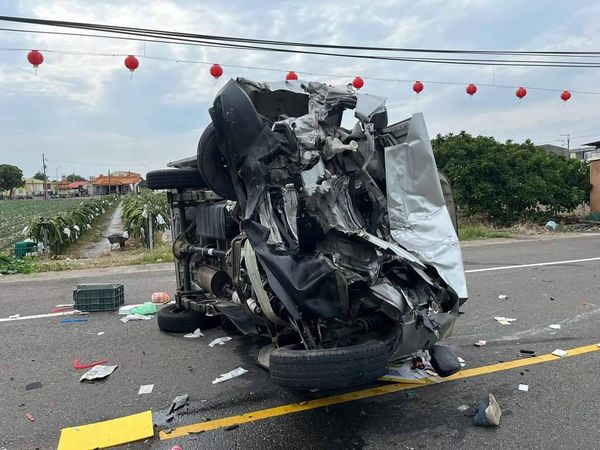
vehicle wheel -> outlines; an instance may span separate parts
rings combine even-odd
[[[278,348],[271,353],[269,361],[270,377],[274,383],[287,388],[302,389],[323,389],[351,387],[373,382],[388,372],[389,358],[388,350],[384,343],[376,340],[358,345],[329,349],[308,350],[300,349],[297,345]]]
[[[209,123],[202,134],[198,144],[197,159],[198,169],[209,189],[210,189],[220,196],[230,200],[237,200],[236,194],[226,161],[218,146],[215,129],[213,124]]]
[[[197,188],[206,188],[206,185],[199,172],[196,168],[178,168],[174,169],[167,169],[155,170],[147,173],[147,184],[150,189],[174,189]]]
[[[198,312],[189,311],[176,304],[167,306],[158,311],[157,318],[158,325],[161,330],[166,332],[185,333],[193,332],[198,328],[205,330],[217,326],[220,322],[220,317],[210,317]]]

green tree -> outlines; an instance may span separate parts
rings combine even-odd
[[[32,177],[35,179],[43,181],[47,181],[48,180],[48,176],[43,174],[43,173],[39,171]]]
[[[66,180],[70,183],[78,181],[86,181],[84,180],[86,179],[81,176],[74,173],[67,175]]]
[[[545,219],[573,209],[590,198],[589,168],[587,163],[571,159],[567,159],[539,148],[528,140],[519,145],[511,141],[502,144],[491,137],[473,136],[461,131],[459,135],[449,134],[445,136],[438,135],[432,142],[438,167],[446,174],[453,186],[456,203],[465,213],[481,215],[496,223],[507,224],[526,219]]]
[[[15,166],[7,164],[2,164],[0,167],[0,191],[9,191],[10,198],[12,198],[14,189],[20,187],[24,185],[23,174],[22,170]]]

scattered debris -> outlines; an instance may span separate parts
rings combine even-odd
[[[15,319],[21,317],[20,314],[16,314],[9,316],[8,319]]]
[[[131,309],[131,314],[138,315],[152,315],[157,313],[157,308],[155,304],[151,302],[146,302],[143,304],[138,306]]]
[[[183,450],[181,446],[177,444],[178,445],[176,445],[170,448],[172,449],[169,450]]]
[[[392,364],[389,368],[388,373],[381,378],[382,380],[413,384],[418,383],[423,383],[424,384],[428,382],[427,380],[432,380],[437,381],[433,378],[437,378],[437,373],[433,377],[424,370],[415,366],[409,361],[406,361],[401,364]]]
[[[152,303],[163,304],[168,303],[170,300],[168,293],[164,292],[154,292],[151,297],[151,301]]]
[[[407,398],[411,399],[412,398],[416,397],[417,394],[415,390],[406,390],[405,393]]]
[[[478,347],[481,347],[486,346],[487,342],[484,340],[480,340],[474,343],[474,345]]]
[[[122,315],[126,315],[131,313],[132,309],[136,308],[137,307],[142,306],[142,304],[133,304],[131,305],[124,305],[119,308],[118,313],[118,314]]]
[[[242,375],[248,372],[247,370],[242,368],[243,367],[239,367],[229,372],[223,374],[219,377],[212,381],[212,384],[216,384],[225,381]]]
[[[494,317],[494,319],[498,322],[503,325],[511,325],[511,322],[513,322],[517,320],[516,318],[509,318],[501,316]]]
[[[148,394],[152,393],[154,386],[154,384],[150,384],[148,385],[143,385],[139,388],[138,395],[144,394]]]
[[[61,323],[77,323],[86,322],[89,320],[87,319],[64,319],[59,322]]]
[[[535,356],[535,353],[537,353],[533,350],[521,349],[518,351],[522,354],[521,355]]]
[[[167,427],[169,422],[173,420],[175,415],[167,413],[163,411],[155,411],[157,412],[153,412],[153,421],[154,425],[161,428],[163,427]]]
[[[526,392],[530,391],[529,390],[529,385],[525,384],[519,384],[518,390]]]
[[[36,382],[30,383],[25,386],[25,390],[27,391],[41,388],[42,387],[42,383],[38,381]]]
[[[187,402],[189,398],[189,394],[181,394],[183,395],[179,395],[173,400],[171,405],[168,411],[169,414],[184,406]]]
[[[508,299],[508,295],[503,294],[499,294],[501,295],[498,295],[498,299],[501,300],[506,300]]]
[[[203,338],[204,334],[201,332],[200,328],[197,328],[193,333],[189,333],[184,335],[183,337],[186,338],[197,338],[202,336]]]
[[[549,328],[557,330],[560,330],[561,329],[561,325],[559,324],[551,324],[550,323]]]
[[[457,357],[457,358],[461,365],[461,367],[465,367],[466,365],[466,361],[462,358],[461,357]]]
[[[101,336],[105,334],[105,332],[103,331],[100,332],[99,333],[98,331],[97,336]]]
[[[495,398],[492,394],[489,394],[487,398],[483,400],[476,410],[476,413],[472,420],[472,424],[476,426],[497,426],[500,424],[500,420],[502,413],[500,407]]]
[[[230,431],[235,429],[239,427],[239,424],[235,424],[231,425],[227,427],[225,427],[226,432],[227,431]]]
[[[102,365],[106,364],[109,360],[104,360],[92,362],[87,364],[84,364],[80,363],[78,359],[73,360],[73,368],[77,370],[88,369],[98,365]]]
[[[69,307],[74,307],[74,303],[69,303],[71,304],[58,304],[54,307],[58,308]]]
[[[30,422],[34,422],[35,420],[33,416],[29,413],[26,413],[25,416]]]
[[[226,336],[224,337],[216,338],[208,344],[210,347],[214,347],[216,345],[224,345],[225,342],[232,340],[232,338],[228,336]]]
[[[566,351],[561,349],[557,349],[553,351],[552,354],[553,355],[560,357],[566,356],[568,352],[569,351]]]
[[[546,223],[545,228],[549,231],[555,231],[559,225],[554,221],[551,220]]]
[[[101,365],[97,365],[92,368],[87,372],[80,377],[80,382],[85,381],[93,381],[105,378],[112,374],[117,367],[117,365],[111,366]]]
[[[470,407],[468,405],[462,404],[464,405],[460,405],[457,409],[462,412],[463,412],[469,409]]]
[[[67,306],[63,307],[57,307],[51,310],[52,313],[62,312],[69,311],[73,310],[73,306]]]
[[[153,317],[151,316],[135,314],[129,314],[119,320],[122,321],[120,322],[127,323],[128,321],[141,320],[149,320]]]

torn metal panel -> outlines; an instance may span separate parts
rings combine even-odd
[[[395,241],[413,253],[423,262],[434,267],[442,278],[462,300],[468,296],[460,245],[444,200],[435,163],[434,157],[422,114],[415,114],[408,124],[405,141],[385,148],[386,179],[395,181],[387,184],[387,195],[390,233]]]

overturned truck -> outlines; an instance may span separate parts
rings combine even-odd
[[[150,189],[167,189],[173,218],[173,250],[176,260],[177,285],[176,303],[159,312],[158,323],[163,331],[180,332],[213,326],[223,321],[245,334],[265,336],[257,361],[269,370],[274,383],[290,388],[337,388],[369,383],[387,373],[389,362],[428,349],[433,367],[443,377],[460,370],[460,364],[451,349],[437,343],[451,334],[462,303],[468,298],[461,252],[456,231],[456,216],[449,183],[437,169],[422,114],[389,126],[384,98],[356,92],[351,86],[337,87],[315,82],[262,83],[239,78],[230,81],[219,91],[209,112],[212,120],[200,138],[196,156],[172,163],[172,168],[150,172],[146,178]],[[342,127],[342,114],[353,111],[357,122],[351,129]]]

